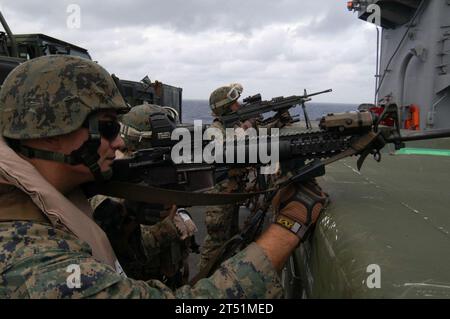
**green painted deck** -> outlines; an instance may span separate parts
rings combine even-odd
[[[332,202],[317,228],[312,241],[296,251],[294,255],[296,273],[300,275],[301,283],[289,288],[296,297],[331,298],[421,298],[425,297],[450,298],[450,156],[414,155],[395,155],[392,149],[384,153],[380,164],[368,157],[360,173],[356,168],[356,158],[347,158],[328,167],[326,175],[320,179],[321,185],[330,194]],[[409,143],[406,147],[446,150],[450,150],[450,139]],[[380,265],[381,274],[381,288],[369,289],[366,282],[370,274],[366,268],[372,264]]]

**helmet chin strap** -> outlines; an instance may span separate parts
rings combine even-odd
[[[111,178],[112,176],[112,170],[110,169],[104,172],[101,171],[98,161],[100,158],[98,152],[101,142],[101,137],[98,126],[98,114],[94,114],[88,117],[89,131],[89,138],[77,150],[72,151],[70,155],[66,155],[61,153],[44,150],[35,149],[18,143],[11,146],[15,151],[29,158],[36,158],[54,161],[71,165],[77,165],[82,164],[88,167],[97,182],[102,182]]]
[[[78,149],[72,152],[71,155],[74,155],[81,159],[81,163],[89,168],[94,177],[97,182],[102,182],[111,178],[112,176],[112,170],[110,169],[104,172],[102,172],[98,164],[98,160],[100,159],[98,152],[101,142],[101,136],[99,132],[98,123],[98,114],[94,114],[89,117],[89,136],[88,140],[84,142],[82,146]]]

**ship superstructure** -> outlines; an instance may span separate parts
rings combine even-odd
[[[449,127],[450,111],[450,1],[440,0],[368,0],[364,1],[349,1],[348,8],[357,12],[360,19],[377,24],[383,29],[380,39],[379,66],[377,77],[377,99],[383,102],[395,103],[399,106],[404,127],[409,128],[408,121],[418,112],[419,123],[414,123],[418,129],[433,129]]]
[[[406,148],[399,151],[387,148],[383,150],[381,163],[367,159],[362,170],[358,171],[355,158],[346,158],[327,167],[326,174],[318,180],[330,197],[331,203],[316,228],[312,239],[303,244],[293,254],[284,273],[286,296],[290,298],[450,298],[450,216],[449,212],[450,166],[450,138],[406,144]],[[359,18],[377,24],[379,29],[379,48],[377,64],[377,96],[372,105],[364,104],[360,106],[381,112],[385,106],[394,103],[400,108],[401,127],[412,130],[449,128],[450,121],[450,0],[415,1],[411,0],[375,1],[348,1],[348,8],[357,12]]]

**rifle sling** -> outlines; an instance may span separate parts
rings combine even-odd
[[[95,193],[103,195],[121,198],[125,198],[129,200],[148,203],[173,204],[180,206],[202,206],[219,205],[232,204],[242,202],[251,197],[276,190],[275,188],[259,192],[243,193],[201,193],[166,189],[150,186],[115,181],[95,186]]]

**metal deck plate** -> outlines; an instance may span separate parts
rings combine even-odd
[[[383,154],[382,162],[378,163],[368,157],[360,173],[356,168],[356,158],[348,158],[328,167],[326,176],[320,179],[320,183],[330,195],[332,202],[317,228],[312,241],[295,252],[294,256],[296,269],[301,273],[301,279],[305,294],[309,297],[354,298],[392,298],[437,297],[450,298],[450,157],[444,156],[408,155],[388,155],[394,150],[389,150]],[[368,288],[366,281],[373,271],[369,272],[367,268],[371,264],[379,265],[381,277],[381,288]],[[408,143],[408,147],[450,149],[450,139],[443,139],[430,142]]]

